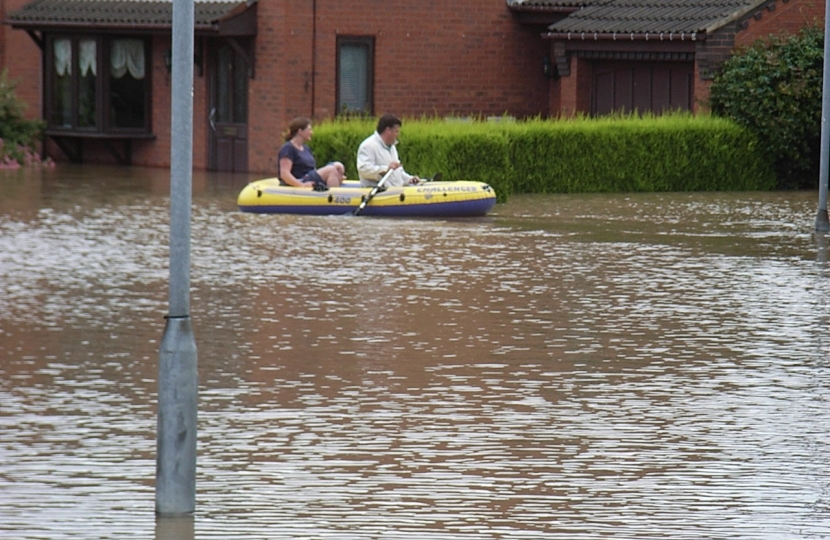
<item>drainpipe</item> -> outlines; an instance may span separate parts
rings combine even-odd
[[[316,94],[315,90],[316,74],[316,50],[317,34],[316,30],[317,16],[317,0],[312,0],[312,42],[311,47],[312,51],[311,68],[311,118],[315,120],[315,100]]]
[[[5,4],[6,0],[0,0],[0,65],[6,66],[5,57],[6,42],[5,41],[5,25],[1,22],[5,20],[5,10],[6,12]]]

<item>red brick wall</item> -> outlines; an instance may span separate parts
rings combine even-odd
[[[796,33],[805,26],[816,25],[823,29],[824,20],[825,2],[821,0],[777,0],[773,11],[765,10],[761,12],[760,19],[750,18],[746,29],[738,31],[735,37],[735,46],[741,46],[750,44],[758,39],[765,38],[772,34],[777,34],[783,32],[792,34]]]
[[[712,81],[718,70],[720,65],[730,57],[734,49],[736,24],[731,24],[707,36],[706,40],[697,42],[695,53],[694,78],[694,91],[693,112],[700,113],[709,110],[709,98]]]
[[[503,0],[459,0],[452,2],[431,2],[404,0],[373,1],[341,0],[317,0],[318,17],[316,114],[321,117],[331,116],[335,105],[336,35],[362,35],[375,37],[375,113],[392,112],[402,115],[500,115],[507,112],[515,116],[534,115],[547,112],[547,94],[542,68],[542,58],[547,47],[536,28],[519,25]]]
[[[707,79],[706,80],[702,79],[699,65],[696,61],[693,74],[693,88],[694,96],[692,112],[696,114],[708,112],[710,110],[709,103],[711,80]]]

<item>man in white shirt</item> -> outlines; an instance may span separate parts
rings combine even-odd
[[[360,144],[357,155],[357,167],[361,187],[374,187],[389,170],[394,171],[386,181],[384,186],[400,186],[419,183],[420,178],[405,171],[399,160],[396,145],[402,122],[399,118],[390,114],[384,114],[378,121],[377,130]]]

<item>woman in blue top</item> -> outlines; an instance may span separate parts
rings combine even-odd
[[[282,183],[293,186],[313,186],[315,190],[323,190],[341,185],[345,175],[345,168],[341,162],[332,162],[323,167],[317,169],[315,159],[310,149],[306,143],[311,139],[313,133],[310,120],[306,118],[296,118],[290,123],[285,137],[286,141],[279,150],[278,157],[279,178]]]

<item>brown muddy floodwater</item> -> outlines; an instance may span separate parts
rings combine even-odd
[[[157,367],[168,294],[169,170],[62,167],[48,171],[0,171],[0,537],[12,539],[564,539],[830,539],[828,270],[824,239],[813,234],[817,192],[514,196],[485,219],[424,220],[252,215],[236,211],[235,196],[248,178],[193,173],[191,312],[198,350],[200,384],[196,513],[192,519],[156,522],[154,511]]]

